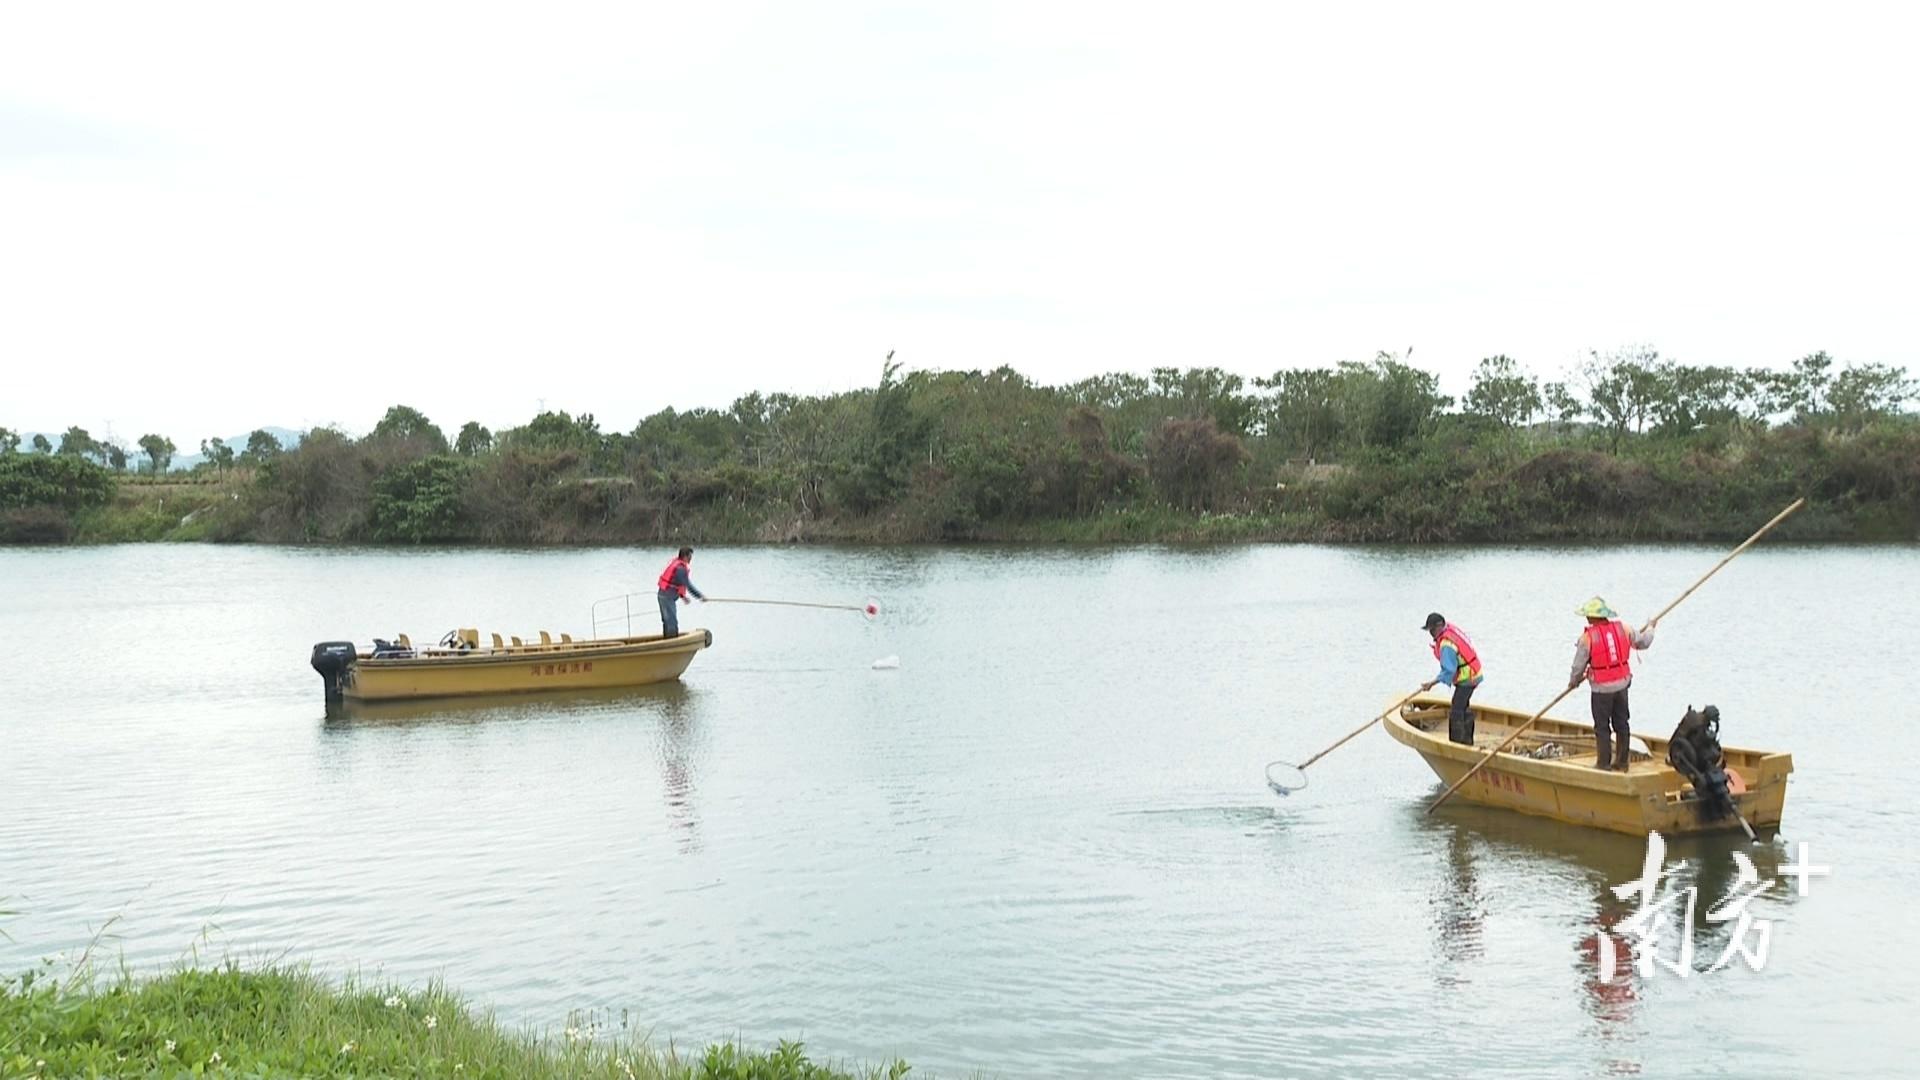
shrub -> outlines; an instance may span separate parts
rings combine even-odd
[[[115,488],[112,474],[104,467],[77,455],[16,454],[0,455],[0,510],[34,507],[57,507],[68,512],[107,503],[112,497]]]

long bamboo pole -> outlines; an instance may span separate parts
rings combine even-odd
[[[1804,498],[1797,499],[1721,560],[1711,569],[1653,617],[1641,629],[1642,633],[1652,627],[1736,557],[1746,550],[1787,517],[1804,506],[1805,502]],[[1473,766],[1429,805],[1426,812],[1430,814],[1449,798],[1473,776],[1578,687],[1577,681],[1565,689]]]
[[[1296,768],[1304,772],[1307,767],[1346,743],[1385,718],[1423,692],[1422,690],[1415,690],[1396,702],[1384,712],[1372,718],[1333,744],[1312,756]]]
[[[844,610],[867,613],[873,605],[846,605],[762,599],[705,597],[705,601],[711,603],[728,603],[785,606],[839,610]]]

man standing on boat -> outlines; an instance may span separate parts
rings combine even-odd
[[[1465,633],[1436,612],[1428,615],[1423,627],[1433,639],[1433,654],[1440,664],[1439,674],[1421,686],[1423,692],[1438,684],[1450,685],[1453,694],[1449,718],[1449,737],[1452,742],[1472,746],[1474,735],[1474,720],[1469,708],[1470,698],[1482,681],[1484,672],[1476,651]]]
[[[1631,683],[1630,651],[1649,648],[1652,643],[1655,624],[1650,622],[1646,630],[1637,634],[1629,630],[1605,601],[1596,595],[1576,611],[1588,621],[1577,641],[1569,685],[1570,690],[1586,678],[1591,689],[1591,711],[1596,741],[1596,768],[1628,771],[1631,753],[1628,689]],[[1619,754],[1612,754],[1616,735]]]
[[[660,576],[657,585],[657,598],[663,626],[663,636],[669,638],[679,635],[676,603],[687,602],[689,594],[704,601],[705,597],[690,580],[690,563],[693,553],[692,547],[682,547]]]

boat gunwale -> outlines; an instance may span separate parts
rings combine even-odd
[[[357,654],[354,665],[374,671],[397,671],[413,668],[442,668],[516,664],[549,660],[563,656],[569,659],[595,659],[700,650],[711,647],[711,632],[703,629],[686,631],[674,638],[652,636],[628,638],[608,638],[468,650],[449,650],[407,657],[373,657],[369,654]]]

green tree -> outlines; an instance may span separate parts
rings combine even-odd
[[[1272,377],[1255,380],[1255,386],[1269,391],[1262,410],[1262,429],[1267,437],[1279,440],[1288,450],[1313,459],[1333,448],[1344,435],[1347,418],[1341,406],[1339,378],[1331,368],[1278,371]]]
[[[1564,426],[1577,420],[1582,414],[1582,405],[1567,383],[1562,380],[1546,384],[1542,389],[1543,404],[1554,421]]]
[[[602,438],[593,414],[583,414],[576,420],[564,411],[540,413],[524,426],[502,432],[499,441],[503,448],[518,448],[551,451],[571,450],[590,453],[600,446]]]
[[[202,440],[201,449],[205,465],[223,474],[230,467],[234,459],[234,450],[220,437]]]
[[[100,456],[100,444],[83,428],[73,425],[62,436],[58,452],[62,456],[96,457]]]
[[[1781,403],[1796,419],[1802,421],[1828,412],[1828,389],[1832,379],[1832,358],[1824,351],[1819,351],[1794,361],[1790,372],[1779,380]]]
[[[463,496],[472,463],[450,455],[436,455],[390,467],[376,479],[373,487],[372,516],[373,536],[379,540],[417,543],[463,539],[464,533]]]
[[[157,434],[145,434],[138,441],[138,445],[149,459],[151,471],[156,474],[167,472],[176,448],[171,439]]]
[[[246,448],[240,455],[241,462],[253,466],[263,465],[283,451],[283,447],[277,437],[264,429],[255,429],[248,437]]]
[[[455,448],[461,457],[473,458],[491,449],[493,442],[492,433],[476,421],[467,421],[458,432]]]
[[[1653,370],[1652,412],[1658,431],[1667,434],[1678,434],[1705,428],[1726,428],[1739,424],[1741,404],[1747,393],[1747,382],[1741,373],[1729,367],[1682,365],[1663,362]]]
[[[1542,408],[1543,400],[1537,380],[1504,354],[1482,359],[1477,368],[1466,401],[1467,408],[1472,413],[1489,418],[1509,429],[1528,424]]]
[[[374,440],[418,443],[434,454],[446,454],[450,448],[442,431],[416,409],[402,404],[390,407],[369,436]]]
[[[128,462],[128,455],[126,449],[117,443],[106,443],[103,448],[109,466],[115,473],[124,473]]]
[[[1917,385],[1902,370],[1878,364],[1850,366],[1834,377],[1826,390],[1827,402],[1837,421],[1848,430],[1858,430],[1872,420],[1898,412],[1903,404],[1916,396]]]
[[[1615,351],[1603,357],[1597,352],[1590,352],[1588,361],[1582,365],[1582,374],[1587,384],[1589,409],[1609,435],[1612,450],[1617,453],[1626,434],[1642,432],[1662,392],[1662,382],[1657,370],[1659,359],[1657,351],[1644,347]]]
[[[31,444],[34,451],[41,454],[51,454],[54,448],[44,434],[37,433],[32,437]]]
[[[0,456],[14,453],[21,441],[18,433],[8,428],[0,427]]]
[[[1335,377],[1341,410],[1350,418],[1348,425],[1361,446],[1401,450],[1428,432],[1437,416],[1452,400],[1437,393],[1438,379],[1434,374],[1416,369],[1389,353],[1380,352],[1372,363],[1342,362]]]
[[[900,363],[893,361],[889,351],[879,385],[872,394],[865,429],[855,447],[852,468],[845,481],[844,493],[853,511],[868,513],[896,497],[906,486],[918,449],[924,446],[929,425],[912,411],[909,391],[898,377]]]

